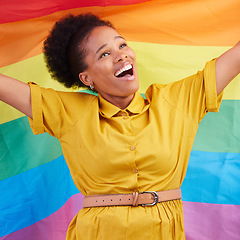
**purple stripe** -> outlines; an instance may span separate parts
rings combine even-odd
[[[205,203],[189,202],[184,202],[184,216],[186,236],[186,240],[240,240],[240,205],[214,204]]]
[[[82,207],[82,203],[83,195],[79,193],[72,196],[66,203],[66,204],[57,211],[48,217],[32,225],[10,234],[2,237],[0,237],[0,240],[24,240],[28,239],[41,240],[65,240],[67,229],[70,223],[73,218]]]
[[[184,202],[184,215],[186,236],[186,240],[240,240],[240,205],[215,204],[191,202]],[[62,208],[50,216],[30,226],[0,238],[0,240],[24,240],[28,239],[41,240],[65,240],[66,231],[72,219],[82,207],[82,202],[83,196],[79,193],[71,197]]]

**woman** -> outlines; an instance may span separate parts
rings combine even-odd
[[[127,45],[126,40],[115,30],[112,24],[91,14],[75,16],[68,16],[58,22],[45,42],[44,51],[46,62],[52,76],[67,87],[86,87],[97,93],[99,96],[76,92],[62,92],[41,88],[33,83],[25,84],[6,76],[0,75],[0,99],[11,105],[27,115],[34,134],[46,132],[58,138],[61,144],[65,158],[76,186],[85,196],[84,207],[75,217],[70,224],[67,235],[67,240],[78,239],[185,239],[183,221],[183,214],[180,187],[184,178],[193,141],[200,121],[208,111],[219,111],[223,88],[240,72],[240,43],[218,58],[207,63],[203,71],[180,81],[166,85],[152,84],[145,93],[146,100],[138,92],[139,85],[134,51]]]

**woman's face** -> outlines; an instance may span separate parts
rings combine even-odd
[[[115,30],[109,27],[101,26],[93,29],[86,41],[87,56],[86,56],[85,60],[88,66],[87,70],[79,74],[80,80],[87,86],[93,85],[97,92],[108,101],[117,106],[123,109],[130,103],[135,93],[139,88],[139,84],[136,65],[135,53],[127,44],[125,39]]]

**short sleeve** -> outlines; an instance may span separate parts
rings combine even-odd
[[[32,113],[32,119],[28,117],[31,128],[34,134],[40,134],[46,132],[55,137],[59,138],[71,128],[74,124],[87,110],[89,105],[92,101],[96,97],[92,95],[78,92],[65,92],[57,91],[50,89],[43,88],[34,83],[30,82],[31,95]]]
[[[34,134],[39,134],[44,133],[44,128],[42,114],[42,110],[41,112],[42,107],[41,94],[41,90],[39,86],[37,84],[30,82],[29,85],[30,85],[31,93],[31,97],[32,115],[32,120],[29,116],[28,118],[29,122]]]
[[[147,91],[146,96],[148,95],[158,101],[164,100],[170,105],[180,112],[186,117],[197,123],[200,122],[207,112],[218,112],[222,98],[223,92],[217,96],[216,84],[215,67],[215,59],[206,64],[204,69],[191,76],[179,81],[171,83],[167,85],[155,84],[157,85],[153,86]],[[156,97],[157,95],[162,97]]]
[[[215,59],[207,63],[204,69],[203,74],[204,86],[206,98],[206,111],[211,112],[218,112],[222,98],[223,94],[223,92],[217,96],[216,81],[215,61]]]

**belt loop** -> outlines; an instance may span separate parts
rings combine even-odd
[[[134,193],[133,191],[133,206],[136,207],[138,206],[138,198],[139,194],[136,190]]]

